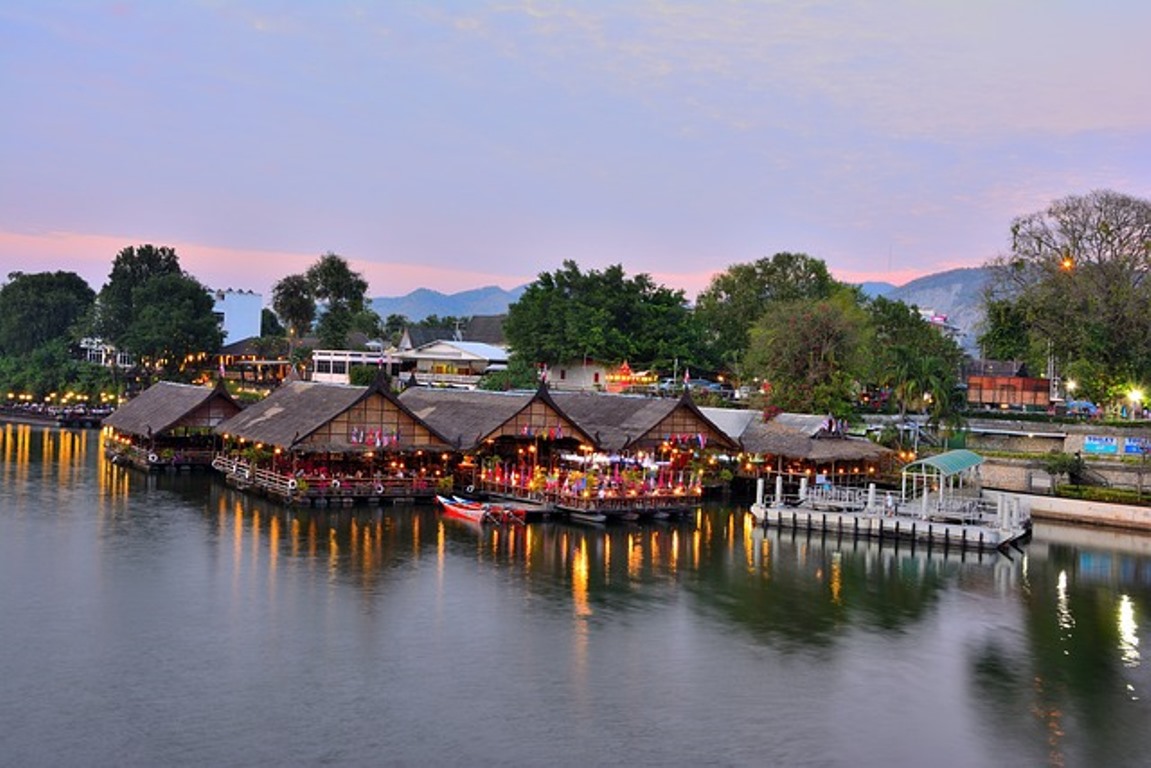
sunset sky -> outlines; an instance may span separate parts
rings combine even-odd
[[[371,296],[398,296],[423,286],[448,293],[490,285],[513,288],[574,259],[585,271],[617,264],[695,297],[716,271],[781,251],[800,251],[824,260],[840,280],[904,282],[922,274],[981,264],[1007,247],[1011,220],[1066,196],[1103,188],[1151,199],[1151,4],[1143,0],[630,1],[306,2],[0,0],[0,281],[11,271],[76,271],[98,290],[120,248],[145,242],[175,246],[185,269],[210,287],[269,291],[274,282],[335,251],[369,280]]]

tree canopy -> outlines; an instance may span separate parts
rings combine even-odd
[[[83,279],[73,272],[58,271],[30,274],[15,272],[8,274],[8,281],[0,290],[0,354],[13,355],[24,355],[54,340],[72,340],[76,326],[92,308],[96,294]]]
[[[219,349],[223,340],[223,333],[213,312],[214,302],[209,290],[194,278],[181,274],[167,274],[147,280],[133,292],[132,300],[136,310],[132,321],[123,335],[122,342],[125,349],[169,375],[183,368],[188,358],[204,353],[213,353]]]
[[[703,339],[705,352],[712,366],[736,370],[749,347],[749,329],[773,303],[803,300],[819,300],[828,298],[839,284],[831,276],[824,262],[802,253],[781,252],[751,263],[737,264],[714,276],[705,290],[698,295],[694,313],[704,332]]]
[[[963,353],[957,343],[924,320],[916,309],[902,302],[876,297],[866,304],[873,332],[864,380],[889,388],[902,416],[912,409],[927,411],[936,422],[952,420],[960,404],[955,400]]]
[[[272,308],[295,340],[301,338],[309,332],[316,315],[316,307],[310,284],[303,274],[285,276],[273,286]]]
[[[127,330],[134,322],[136,314],[135,291],[152,278],[168,275],[178,275],[183,274],[176,251],[170,247],[146,244],[126,247],[116,255],[107,282],[98,295],[95,331],[107,342],[120,345]]]
[[[292,334],[298,339],[312,330],[313,322],[321,345],[326,348],[340,349],[347,345],[347,337],[352,330],[359,330],[371,335],[378,335],[381,329],[380,317],[364,304],[368,285],[360,273],[352,271],[346,260],[336,254],[330,252],[323,255],[303,275],[290,275],[277,282],[273,288],[273,309]]]
[[[1003,328],[1020,323],[1026,328],[1033,364],[1048,348],[1065,376],[1076,376],[1085,393],[1098,399],[1113,397],[1151,376],[1151,283],[1146,279],[1151,268],[1151,202],[1112,191],[1105,190],[1059,199],[1042,211],[1015,218],[1011,228],[1011,252],[989,262],[992,277],[987,290],[988,328],[983,337],[992,340],[1002,335]],[[1003,301],[1014,308],[1012,313],[1005,312]]]
[[[746,357],[746,372],[769,382],[769,403],[784,410],[807,412],[829,412],[841,417],[852,410],[858,376],[864,366],[869,328],[867,315],[857,302],[855,292],[843,290],[821,300],[795,299],[771,302],[750,330],[750,344]]]
[[[674,358],[691,363],[697,345],[698,331],[682,292],[655,284],[650,275],[642,274],[629,278],[619,264],[601,271],[591,270],[584,273],[575,262],[568,260],[555,273],[541,273],[518,300],[510,306],[504,330],[513,354],[533,363],[557,364],[573,360],[590,359],[614,363],[627,360],[635,367],[670,367]]]

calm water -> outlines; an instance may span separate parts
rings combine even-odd
[[[709,507],[685,523],[600,529],[547,523],[511,531],[472,528],[420,507],[294,512],[234,493],[206,475],[147,477],[101,461],[97,434],[0,424],[0,763],[13,766],[192,765],[931,765],[935,766],[1146,765],[1151,754],[1151,673],[1140,643],[1151,630],[1151,539],[1041,526],[1025,555],[966,557],[755,531],[736,505]]]

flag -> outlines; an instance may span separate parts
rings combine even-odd
[[[219,361],[219,368],[218,366],[219,376],[221,379],[225,378],[225,367],[223,357],[221,357]]]
[[[688,368],[685,368],[684,378],[683,379],[685,387],[688,383],[690,379],[690,372]]]

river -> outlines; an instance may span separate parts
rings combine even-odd
[[[344,765],[457,766],[570,766],[1145,765],[1151,758],[1151,675],[1140,642],[1151,629],[1151,539],[1120,533],[1041,525],[1022,553],[975,555],[754,529],[740,503],[712,503],[684,522],[597,528],[548,522],[505,530],[442,519],[428,506],[293,511],[234,492],[208,474],[146,476],[102,461],[97,433],[0,423],[0,764],[13,766]]]

